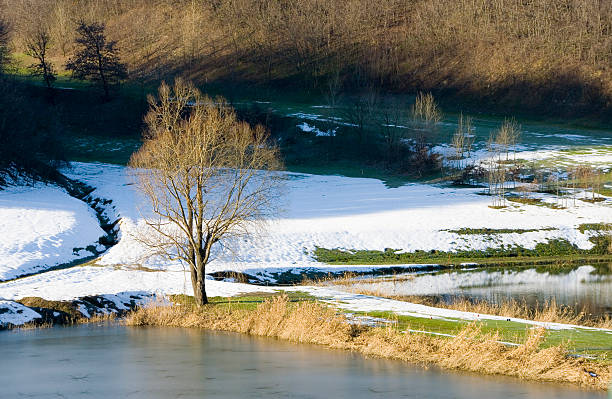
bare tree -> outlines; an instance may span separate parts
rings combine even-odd
[[[104,91],[104,99],[110,99],[110,86],[127,77],[127,70],[125,64],[121,63],[119,57],[115,41],[107,41],[105,33],[105,25],[96,23],[88,24],[82,21],[77,28],[78,38],[74,41],[80,48],[77,52],[74,58],[71,58],[66,65],[66,69],[72,71],[74,77],[78,79],[91,80],[99,83],[102,87]]]
[[[382,108],[381,115],[381,134],[385,144],[385,154],[388,167],[391,167],[392,164],[401,160],[402,150],[407,147],[404,141],[405,137],[404,126],[401,125],[403,105],[397,101],[392,101],[390,102],[386,102]]]
[[[29,68],[33,75],[42,77],[47,87],[50,89],[56,78],[54,67],[48,58],[48,50],[50,46],[50,36],[44,28],[39,27],[33,35],[27,40],[26,47],[26,53],[35,59],[36,63],[32,64]]]
[[[345,111],[346,117],[351,124],[354,125],[358,140],[359,150],[361,151],[365,150],[364,144],[367,143],[368,135],[371,132],[372,126],[371,126],[375,119],[375,113],[377,105],[379,104],[380,98],[378,91],[375,87],[370,86],[357,96],[351,100]]]
[[[489,153],[493,155],[489,159],[489,192],[493,187],[493,198],[494,206],[505,207],[506,183],[509,177],[513,177],[512,182],[516,188],[516,180],[514,177],[519,176],[520,169],[516,164],[516,145],[520,137],[520,126],[512,119],[506,119],[499,129],[490,135],[488,145]],[[510,151],[514,152],[514,160],[510,160]],[[542,179],[537,180],[542,182]]]
[[[417,131],[416,143],[417,149],[419,149],[434,145],[437,138],[438,130],[438,125],[442,118],[442,113],[437,104],[432,94],[420,92],[416,96],[414,105],[412,107],[411,111],[414,127]]]
[[[154,252],[182,262],[189,267],[196,302],[201,305],[208,303],[205,288],[205,268],[211,258],[213,246],[217,243],[226,250],[230,237],[249,233],[259,220],[274,213],[280,179],[269,171],[279,166],[278,149],[268,144],[268,133],[261,125],[253,128],[246,123],[238,121],[234,110],[222,99],[212,99],[203,95],[190,83],[177,79],[172,88],[164,83],[160,87],[157,100],[149,96],[150,109],[145,118],[147,127],[142,148],[129,160],[139,188],[150,205],[154,216],[147,219],[147,225],[156,233],[152,239],[146,237],[142,239]]]
[[[456,161],[456,169],[460,170],[465,166],[463,161],[465,153],[467,153],[469,158],[474,141],[474,137],[471,132],[472,129],[471,124],[471,117],[467,116],[464,118],[463,114],[460,115],[457,128],[454,133],[451,140],[451,147],[455,150],[454,158]]]
[[[411,110],[411,122],[412,128],[415,133],[414,146],[414,153],[411,159],[412,166],[415,173],[420,176],[427,172],[431,172],[442,167],[443,163],[440,160],[440,156],[432,150],[437,139],[438,133],[438,125],[442,118],[442,114],[431,93],[426,93],[418,92]]]
[[[67,55],[74,40],[74,32],[71,19],[70,10],[70,3],[66,1],[55,1],[49,16],[50,20],[50,32],[54,42],[60,49],[64,57]]]

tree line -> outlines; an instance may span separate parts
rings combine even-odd
[[[366,0],[288,0],[86,0],[82,1],[0,0],[0,9],[16,31],[15,44],[23,49],[36,26],[47,26],[53,45],[53,56],[62,59],[72,57],[77,48],[75,41],[79,21],[106,23],[110,40],[117,41],[134,79],[157,80],[178,74],[186,75],[198,84],[214,81],[285,85],[324,91],[334,88],[353,90],[373,86],[392,91],[411,92],[418,90],[437,92],[480,100],[495,100],[498,107],[512,106],[524,110],[534,109],[561,115],[600,112],[609,108],[612,76],[612,5],[608,0],[417,0],[413,1],[385,0],[374,2]]]
[[[10,68],[10,33],[8,24],[0,19],[0,171],[0,188],[10,182],[20,180],[25,181],[53,179],[55,168],[63,158],[62,151],[54,137],[53,130],[56,128],[51,110],[47,107],[44,100],[24,94],[23,85],[6,75]]]
[[[109,101],[111,88],[123,79],[127,78],[127,66],[120,61],[116,41],[107,41],[104,24],[96,23],[88,24],[81,20],[76,29],[77,35],[75,39],[76,49],[74,55],[65,63],[65,69],[71,72],[73,78],[90,81],[100,86],[104,94],[104,99]],[[39,25],[26,39],[26,46],[25,53],[36,61],[28,67],[31,74],[42,78],[47,88],[51,90],[57,77],[56,67],[50,59],[50,53],[52,49],[52,40],[48,28]]]
[[[0,143],[0,187],[13,181],[26,180],[53,180],[58,178],[57,167],[62,164],[65,157],[59,137],[63,127],[58,118],[58,110],[54,103],[53,86],[56,79],[56,68],[50,58],[51,37],[45,26],[40,26],[27,37],[25,52],[36,61],[27,67],[31,74],[42,78],[47,90],[46,96],[40,96],[37,89],[15,78],[9,73],[12,69],[11,27],[5,20],[0,20]],[[70,70],[75,78],[87,80],[98,83],[102,90],[104,100],[109,99],[112,86],[127,75],[126,66],[119,61],[115,42],[106,40],[103,24],[81,22],[77,28],[78,35],[75,41],[80,47],[66,65],[66,69]]]

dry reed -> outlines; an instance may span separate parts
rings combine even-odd
[[[108,323],[116,321],[118,317],[118,313],[95,313],[90,317],[86,317],[83,315],[73,318],[64,319],[60,321],[47,319],[35,319],[26,323],[18,325],[9,324],[0,328],[0,330],[29,330],[50,328],[56,325],[61,325],[65,326],[83,324]]]
[[[153,304],[137,309],[125,319],[126,325],[139,326],[148,325],[186,327],[238,332],[254,335],[278,338],[296,342],[319,344],[331,348],[350,350],[367,355],[401,360],[413,363],[437,365],[442,368],[512,376],[527,380],[565,382],[600,390],[606,390],[612,374],[610,366],[581,358],[568,357],[567,347],[563,345],[540,349],[545,330],[532,330],[520,346],[510,347],[499,342],[499,334],[486,334],[475,324],[468,325],[452,338],[416,333],[403,333],[392,327],[370,327],[348,323],[345,317],[339,314],[332,308],[316,302],[290,303],[286,295],[269,299],[252,310],[229,305],[209,305],[199,308],[184,302],[168,306]],[[598,375],[593,377],[589,372]]]

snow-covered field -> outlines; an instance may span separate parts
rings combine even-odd
[[[534,149],[530,146],[520,145],[521,144],[509,148],[511,159],[518,161],[523,161],[528,165],[537,165],[543,170],[555,171],[560,173],[564,173],[578,166],[588,166],[606,172],[612,170],[612,145],[607,145],[587,146],[581,147],[561,145],[550,146],[546,150],[538,149]],[[464,154],[464,159],[460,160],[463,165],[486,163],[490,159],[498,156],[491,152],[485,147],[481,145],[469,154]],[[435,146],[434,151],[446,157],[451,157],[455,155],[455,149],[447,144]],[[452,167],[456,165],[456,161],[446,159],[445,164]]]
[[[565,239],[582,248],[590,248],[589,234],[578,231],[578,224],[612,222],[612,199],[595,204],[578,201],[576,207],[560,209],[514,203],[502,210],[489,208],[490,198],[480,195],[478,189],[460,189],[420,184],[411,184],[396,188],[388,188],[380,181],[373,179],[283,173],[287,186],[280,213],[276,219],[267,221],[262,235],[237,239],[232,253],[218,253],[206,272],[239,271],[251,274],[312,268],[345,270],[359,268],[323,265],[312,258],[315,247],[381,250],[391,248],[403,251],[481,249],[504,244],[534,248],[537,243],[553,239]],[[72,299],[88,295],[116,294],[128,292],[169,293],[191,293],[189,278],[182,265],[158,258],[146,258],[147,251],[135,237],[147,214],[147,208],[136,192],[124,167],[115,165],[75,163],[66,175],[95,187],[94,196],[112,199],[116,218],[120,218],[120,241],[90,265],[49,272],[0,284],[0,299],[14,300],[28,296],[38,296],[52,300]],[[10,278],[20,272],[41,270],[35,266],[49,266],[74,260],[73,247],[86,247],[103,234],[93,213],[85,204],[52,187],[38,186],[33,188],[12,189],[0,192],[0,253],[5,261],[0,267],[0,277]],[[207,285],[208,296],[233,295],[243,292],[268,291],[272,288],[230,282],[208,280]],[[537,229],[529,232],[486,235],[462,235],[449,231],[463,228],[518,229]],[[307,289],[316,294],[318,289]]]
[[[561,209],[511,203],[509,207],[501,210],[489,208],[490,198],[479,195],[480,189],[457,189],[420,184],[412,184],[396,188],[387,188],[380,180],[369,179],[285,173],[287,187],[278,219],[267,221],[262,235],[238,239],[232,244],[235,252],[217,255],[208,268],[209,272],[231,270],[253,273],[271,268],[287,268],[319,266],[312,257],[315,247],[382,250],[392,248],[404,251],[482,249],[503,244],[534,248],[537,243],[552,239],[566,239],[582,248],[590,249],[589,233],[580,233],[576,228],[583,223],[612,222],[612,199],[596,204],[578,201],[575,208]],[[143,266],[158,269],[179,266],[157,259],[146,259],[146,249],[135,238],[138,226],[142,226],[142,215],[146,215],[146,207],[135,191],[123,167],[98,164],[75,164],[70,175],[98,188],[95,193],[99,196],[112,199],[120,218],[121,240],[95,263],[102,265],[127,265],[133,267]],[[462,228],[521,229],[541,229],[537,231],[501,234],[492,236],[458,234],[451,231]]]
[[[26,274],[38,272],[57,265],[67,263],[91,254],[85,248],[90,245],[100,246],[96,241],[106,233],[99,227],[95,214],[85,203],[70,196],[63,190],[56,187],[37,183],[35,186],[14,186],[0,191],[0,281],[7,280]]]

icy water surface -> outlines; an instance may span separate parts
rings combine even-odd
[[[295,344],[269,339],[250,337],[243,335],[168,328],[137,328],[83,325],[74,327],[0,333],[0,398],[313,398],[536,398],[606,398],[606,393],[589,392],[566,386],[538,383],[528,383],[514,379],[427,370],[396,361],[366,358],[349,352],[328,350],[316,346]]]
[[[499,303],[509,299],[526,302],[531,305],[542,304],[548,301],[555,300],[557,304],[571,306],[595,314],[612,314],[612,275],[607,265],[597,268],[586,265],[567,270],[524,268],[520,269],[496,269],[492,268],[417,274],[408,274],[370,279],[358,279],[349,286],[353,289],[365,290],[383,295],[404,296],[435,296],[449,303],[459,297],[485,300],[495,303]]]

